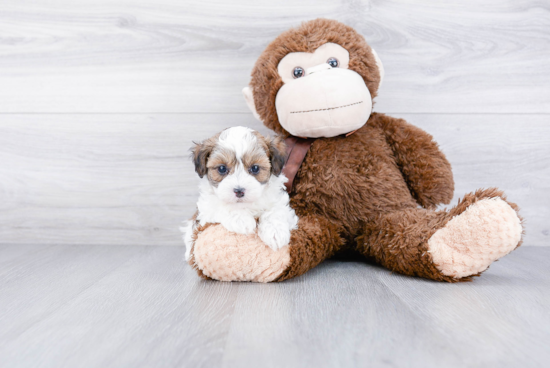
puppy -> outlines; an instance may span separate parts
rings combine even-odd
[[[285,159],[285,148],[284,141],[278,137],[271,139],[265,138],[257,132],[245,127],[234,127],[225,130],[211,138],[195,145],[192,151],[195,170],[201,179],[199,199],[197,205],[197,212],[192,220],[187,222],[184,239],[186,246],[186,260],[188,260],[193,243],[192,235],[196,226],[208,223],[219,223],[229,231],[241,234],[251,234],[257,232],[262,241],[275,251],[289,244],[290,238],[290,231],[297,228],[298,219],[293,209],[289,207],[289,197],[283,184],[288,180],[281,172]]]

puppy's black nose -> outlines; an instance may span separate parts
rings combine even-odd
[[[241,198],[244,197],[245,193],[245,190],[246,189],[238,187],[240,188],[234,188],[234,192],[237,198]]]

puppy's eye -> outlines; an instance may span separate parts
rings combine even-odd
[[[303,68],[298,66],[293,69],[293,77],[296,79],[304,76],[304,70]]]
[[[250,167],[249,171],[253,174],[258,174],[260,170],[260,167],[258,165],[254,165]]]
[[[339,62],[336,58],[332,57],[328,59],[327,62],[332,68],[335,68],[339,66]]]
[[[224,175],[226,174],[228,170],[226,166],[222,165],[220,165],[217,169],[217,170],[219,174]]]

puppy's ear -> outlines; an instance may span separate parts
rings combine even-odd
[[[195,146],[190,149],[192,153],[192,159],[194,163],[196,172],[202,179],[207,173],[207,164],[208,158],[212,151],[215,145],[212,141],[212,139],[210,139],[200,143],[193,142]]]
[[[278,136],[271,139],[269,143],[269,149],[272,172],[275,176],[279,176],[285,163],[286,155],[286,145],[284,139]]]

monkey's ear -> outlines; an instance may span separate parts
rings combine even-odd
[[[209,156],[212,151],[213,146],[207,142],[203,142],[199,143],[193,142],[195,147],[191,148],[192,155],[192,159],[195,166],[195,170],[201,179],[207,174],[207,161]]]
[[[271,139],[269,143],[270,158],[271,162],[272,172],[275,176],[279,176],[282,170],[285,163],[286,155],[286,146],[285,142],[283,138],[278,136]]]
[[[252,89],[248,86],[244,88],[243,88],[242,92],[246,102],[253,115],[257,120],[261,121],[261,119],[259,115],[256,110],[255,105]]]
[[[372,48],[371,49],[373,54],[375,58],[376,64],[378,68],[380,76],[380,81],[378,86],[378,90],[380,89],[384,76],[385,73],[384,68],[382,62],[379,57],[376,51]]]

